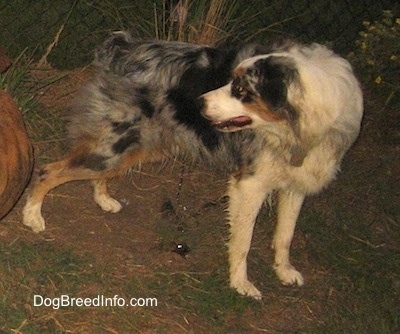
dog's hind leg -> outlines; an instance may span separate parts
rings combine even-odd
[[[278,277],[284,285],[292,285],[296,284],[299,286],[303,285],[304,281],[302,275],[291,265],[289,257],[290,255],[290,248],[295,228],[296,222],[304,200],[304,194],[286,190],[281,190],[278,195],[278,210],[277,224],[272,246],[275,251],[275,259],[274,268]]]
[[[54,188],[62,184],[72,181],[98,178],[100,173],[99,171],[95,171],[85,168],[81,168],[71,167],[71,159],[68,157],[57,162],[48,164],[42,167],[36,177],[31,190],[28,196],[27,201],[23,210],[23,224],[32,228],[33,232],[39,232],[45,230],[45,222],[42,216],[41,211],[43,201],[47,193]]]
[[[118,212],[122,206],[107,193],[107,179],[117,176],[121,176],[131,167],[144,161],[152,160],[156,160],[156,155],[151,156],[138,150],[127,152],[119,156],[112,156],[113,162],[108,162],[108,158],[96,154],[90,153],[90,149],[83,147],[77,147],[68,154],[63,160],[43,166],[40,170],[29,194],[23,212],[23,221],[24,225],[31,227],[34,232],[39,232],[45,230],[45,222],[42,216],[41,211],[44,198],[49,191],[67,182],[81,180],[92,180],[94,187],[94,198],[96,202],[104,210],[112,212]]]
[[[107,185],[108,179],[104,178],[102,179],[97,179],[92,181],[92,183],[94,191],[94,201],[100,206],[102,210],[113,213],[115,213],[119,212],[122,208],[121,204],[110,196],[107,189]]]
[[[119,212],[122,208],[121,204],[116,200],[109,195],[107,188],[107,184],[109,177],[106,178],[96,179],[92,181],[94,192],[94,201],[100,206],[102,210],[113,213]],[[128,170],[133,166],[137,165],[143,162],[154,162],[164,158],[164,156],[154,152],[152,154],[146,153],[139,151],[132,151],[134,152],[129,152],[124,155],[119,164],[115,169],[115,174],[121,176]]]

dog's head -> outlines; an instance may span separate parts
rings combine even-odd
[[[217,130],[225,132],[231,132],[249,128],[263,128],[266,132],[274,133],[279,137],[283,136],[289,150],[288,159],[292,166],[301,166],[307,153],[307,146],[301,139],[299,120],[299,109],[290,102],[301,100],[303,90],[299,73],[293,58],[282,52],[252,57],[244,61],[235,69],[232,81],[223,87],[203,95],[203,114]]]
[[[229,132],[236,131],[247,128],[254,128],[260,125],[286,120],[293,124],[298,116],[295,109],[291,105],[288,98],[289,90],[294,87],[300,87],[299,80],[299,75],[293,61],[289,58],[279,54],[252,57],[244,61],[235,69],[232,82],[216,90],[210,92],[203,95],[205,106],[203,110],[203,115],[210,120],[214,127],[221,131]]]
[[[362,93],[358,82],[354,75],[350,64],[327,48],[318,44],[307,46],[293,44],[289,47],[275,50],[269,54],[252,57],[240,63],[234,71],[232,81],[226,85],[203,95],[203,114],[218,131],[231,132],[249,128],[260,129],[267,137],[270,133],[269,145],[280,145],[280,152],[286,151],[290,164],[300,167],[309,151],[328,136],[338,149],[337,157],[341,157],[358,136],[363,110]],[[279,138],[276,142],[273,138]]]

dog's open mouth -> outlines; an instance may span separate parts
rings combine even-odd
[[[219,130],[231,130],[243,127],[252,123],[252,119],[246,116],[239,116],[228,120],[220,122],[221,121],[216,122],[212,122],[212,125]]]

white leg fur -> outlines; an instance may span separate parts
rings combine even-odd
[[[94,190],[94,201],[100,206],[102,210],[113,213],[115,213],[119,212],[122,208],[121,204],[110,196],[107,189],[107,180],[105,179],[101,179],[97,180],[93,180],[92,183]]]
[[[302,286],[304,282],[302,275],[291,264],[289,259],[290,253],[290,247],[294,232],[297,219],[304,200],[304,194],[287,191],[280,191],[278,196],[278,219],[272,246],[275,250],[275,259],[274,268],[278,277],[284,285],[295,285]]]
[[[256,299],[261,299],[261,292],[248,280],[247,273],[247,255],[249,251],[256,217],[265,198],[265,192],[260,186],[260,182],[256,179],[251,178],[239,181],[232,179],[229,185],[228,191],[229,199],[230,197],[228,210],[231,236],[228,244],[230,276],[230,286],[235,289],[241,294],[250,296]]]
[[[42,202],[34,203],[33,203],[31,198],[29,196],[26,204],[23,209],[22,213],[23,219],[22,217],[23,224],[29,227],[36,233],[40,232],[45,230],[45,221],[42,216],[41,213]]]

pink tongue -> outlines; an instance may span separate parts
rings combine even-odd
[[[233,127],[238,128],[243,127],[252,123],[252,119],[246,116],[239,116],[228,120],[224,122],[213,122],[213,125],[217,128],[221,129],[228,130]]]
[[[246,125],[251,124],[252,120],[249,117],[245,116],[240,116],[235,118],[234,118],[229,121],[232,125],[239,127],[245,126]]]

